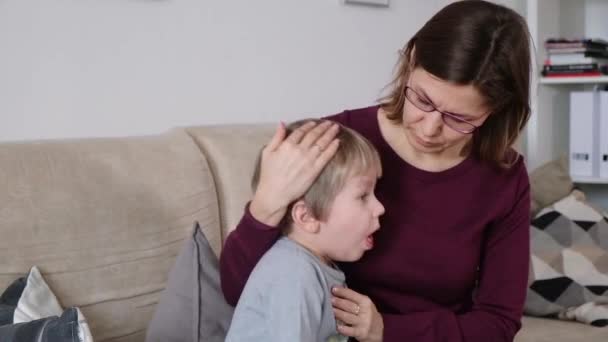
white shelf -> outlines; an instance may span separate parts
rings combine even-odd
[[[571,91],[585,91],[592,90],[598,86],[608,85],[608,75],[581,77],[541,77],[542,66],[547,57],[544,43],[548,38],[561,37],[589,37],[608,38],[608,28],[605,15],[608,11],[608,0],[526,0],[526,14],[533,46],[532,81],[530,91],[530,103],[532,112],[526,128],[525,150],[529,169],[533,169],[559,157],[569,150],[569,95]]]
[[[608,184],[608,178],[589,177],[577,176],[571,176],[574,183],[589,184]]]
[[[551,84],[555,85],[566,84],[597,84],[608,83],[608,76],[590,76],[586,77],[543,77],[539,79],[539,84]]]
[[[544,42],[547,38],[560,37],[574,38],[579,37],[608,38],[608,25],[606,25],[606,13],[608,13],[608,0],[525,0],[527,19],[533,44],[533,67],[530,102],[532,113],[528,122],[525,139],[527,164],[530,171],[569,152],[570,106],[569,96],[572,91],[590,91],[599,86],[608,85],[608,75],[585,77],[541,78],[542,65],[547,58]],[[589,201],[604,209],[608,209],[608,178],[572,176],[573,180],[585,193]]]

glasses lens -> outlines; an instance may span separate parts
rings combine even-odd
[[[430,103],[426,100],[422,98],[414,91],[410,88],[407,88],[405,94],[408,100],[418,108],[423,111],[428,112],[434,111],[435,109],[431,103]]]
[[[475,125],[451,116],[447,114],[442,113],[442,117],[445,124],[451,128],[459,132],[467,134],[472,133],[476,129]],[[415,91],[408,87],[407,86],[405,93],[406,98],[416,107],[421,110],[425,112],[432,112],[437,109],[427,100],[419,96]]]
[[[475,126],[467,122],[456,119],[447,115],[443,115],[443,119],[446,124],[447,125],[452,128],[460,132],[465,133],[470,133],[474,131],[475,130]]]

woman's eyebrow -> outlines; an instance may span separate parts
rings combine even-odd
[[[441,110],[442,112],[456,116],[465,118],[470,119],[474,119],[474,117],[468,114],[456,113],[449,111]],[[419,91],[434,107],[438,107],[435,104],[426,93],[423,89],[417,86],[416,87],[417,91]]]
[[[435,104],[431,99],[426,93],[423,89],[418,86],[416,86],[416,91],[420,92],[425,98],[427,100],[435,107],[437,106]]]

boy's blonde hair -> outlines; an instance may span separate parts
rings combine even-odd
[[[336,152],[301,199],[308,205],[315,217],[320,220],[325,219],[337,194],[344,186],[348,178],[366,173],[370,170],[374,170],[377,176],[381,177],[382,169],[379,154],[373,145],[363,136],[351,129],[340,125],[339,131],[335,137],[341,142]],[[288,137],[296,129],[309,122],[320,124],[323,120],[315,119],[306,119],[290,123],[286,128]],[[261,165],[261,150],[258,155],[251,184],[254,193],[258,185]],[[289,230],[292,224],[291,213],[292,203],[289,207],[280,225],[283,228]]]

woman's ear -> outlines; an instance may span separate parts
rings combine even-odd
[[[291,215],[295,229],[304,230],[302,231],[312,234],[317,234],[320,228],[320,222],[315,216],[310,207],[303,200],[299,200],[292,205]]]

